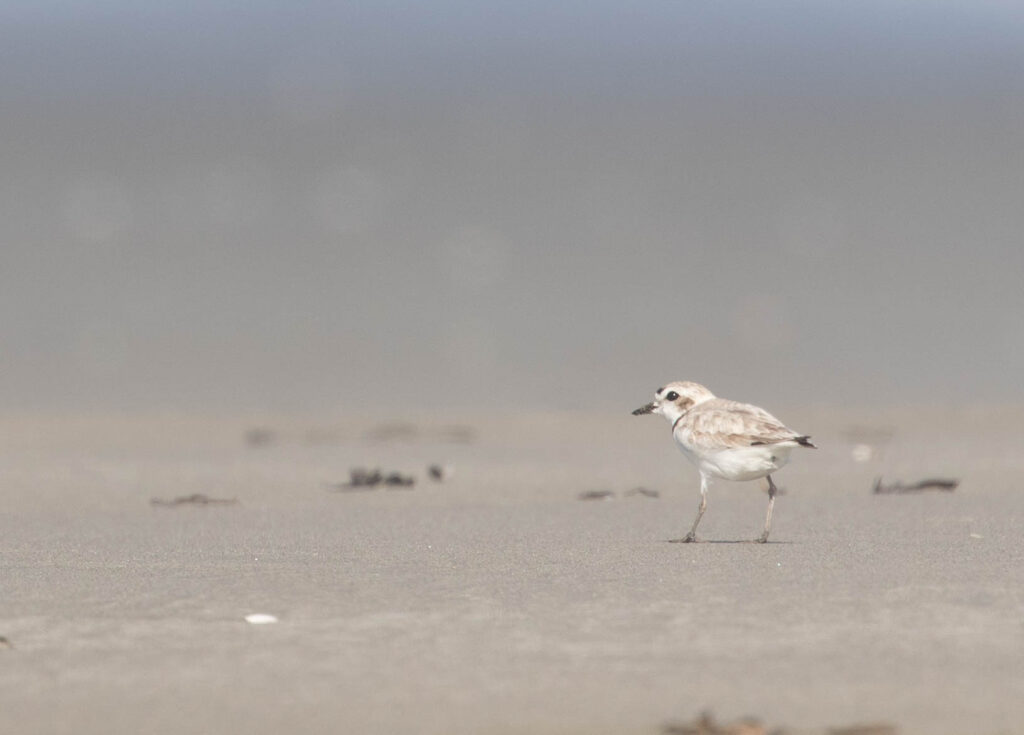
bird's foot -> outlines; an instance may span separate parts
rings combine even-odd
[[[669,541],[672,543],[694,543],[699,541],[693,532],[687,534],[684,538],[678,539],[673,539]]]
[[[769,534],[765,533],[758,538],[753,541],[756,543],[767,543],[768,539],[768,535]]]

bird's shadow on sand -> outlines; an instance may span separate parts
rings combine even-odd
[[[756,540],[748,539],[724,540],[705,540],[701,539],[691,542],[686,542],[681,539],[664,539],[663,542],[673,544],[682,544],[687,543],[696,545],[709,544],[737,544],[760,545],[791,545],[796,542],[791,541],[781,541],[769,540],[763,543]]]

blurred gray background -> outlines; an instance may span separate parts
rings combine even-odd
[[[1024,5],[1008,2],[579,2],[153,3],[64,1],[0,3],[0,335],[3,351],[2,410],[406,411],[589,407],[629,411],[664,381],[687,377],[724,394],[763,403],[981,402],[1024,399]]]

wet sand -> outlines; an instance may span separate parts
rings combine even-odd
[[[698,502],[697,475],[672,445],[663,420],[587,414],[412,419],[407,426],[319,417],[11,416],[1,417],[0,632],[13,646],[0,649],[0,710],[5,732],[83,733],[193,732],[657,734],[667,721],[688,720],[707,708],[726,721],[747,714],[797,734],[866,721],[893,723],[904,733],[1024,733],[1024,496],[1019,487],[1024,466],[1024,409],[846,411],[771,407],[789,424],[813,435],[821,450],[799,452],[776,478],[785,491],[776,504],[771,544],[745,543],[760,533],[767,498],[757,483],[713,485],[700,536],[716,543],[671,544],[688,529]],[[415,487],[332,493],[325,485],[347,481],[350,467],[378,467],[418,476]],[[910,482],[937,475],[961,478],[957,491],[876,497],[870,490],[876,476]],[[149,501],[199,493],[237,504],[155,506]],[[439,484],[426,478],[431,463],[450,464],[456,473]],[[243,620],[248,613],[272,613],[280,622],[254,627]],[[613,490],[610,500],[579,500],[590,490]],[[638,485],[659,492],[658,498],[624,493]],[[852,458],[857,444],[872,447],[867,462]]]

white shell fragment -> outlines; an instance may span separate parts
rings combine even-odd
[[[274,615],[259,613],[245,615],[245,622],[255,625],[259,625],[277,623],[278,619]]]
[[[873,455],[873,448],[867,444],[858,444],[853,447],[851,454],[855,462],[864,463],[870,461]]]

